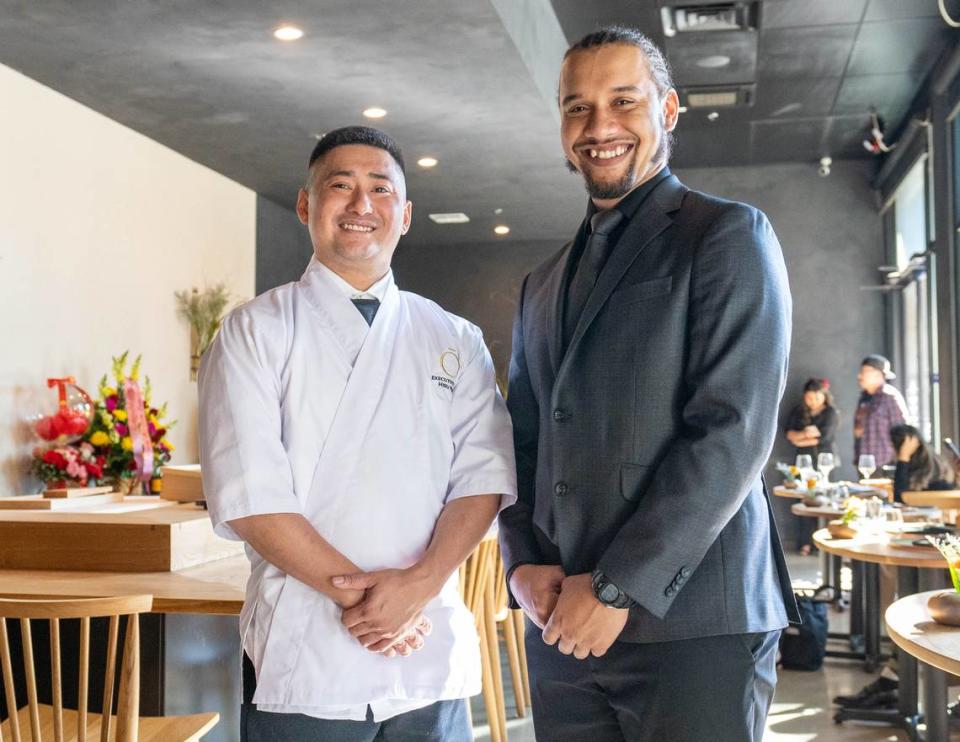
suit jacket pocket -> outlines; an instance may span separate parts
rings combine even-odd
[[[648,485],[650,476],[653,471],[653,467],[648,465],[643,465],[628,463],[622,463],[620,467],[620,487],[622,496],[629,501],[635,501],[640,499],[644,493]]]
[[[627,305],[666,294],[672,292],[672,276],[666,276],[661,278],[654,279],[622,287],[616,290],[610,297],[608,304],[621,306]]]

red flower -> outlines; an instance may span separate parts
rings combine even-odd
[[[43,461],[48,464],[54,466],[59,469],[66,469],[67,465],[66,459],[59,452],[50,450],[43,455]]]

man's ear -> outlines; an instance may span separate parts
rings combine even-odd
[[[664,96],[662,102],[662,113],[664,125],[664,130],[669,132],[674,130],[677,124],[679,113],[679,100],[678,95],[675,89],[670,88]]]
[[[296,208],[296,212],[301,223],[308,224],[309,210],[309,195],[307,189],[301,188],[298,193]]]
[[[401,234],[404,235],[409,231],[412,219],[412,202],[408,200],[404,207],[403,218],[401,230]]]

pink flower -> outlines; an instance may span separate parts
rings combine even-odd
[[[121,436],[126,436],[128,433],[128,429],[126,424],[120,423],[116,423],[115,428],[116,432]]]
[[[116,409],[117,405],[117,395],[111,395],[105,399],[105,405],[108,410],[112,412]]]
[[[69,476],[76,479],[80,477],[81,471],[85,474],[85,469],[78,464],[74,459],[67,464],[66,471]]]

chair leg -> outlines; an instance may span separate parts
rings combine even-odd
[[[532,698],[527,661],[525,642],[525,621],[523,612],[520,610],[512,610],[511,613],[515,624],[518,641],[520,668],[523,680],[524,694],[527,704],[532,707]]]
[[[488,638],[482,619],[477,627],[480,643],[480,650],[482,681],[482,693],[488,722],[490,729],[490,742],[505,742],[501,736],[498,721],[498,706],[496,698],[492,672]]]
[[[493,600],[494,592],[493,575],[491,574],[484,594],[483,607],[483,616],[485,629],[488,639],[488,650],[491,662],[491,669],[494,684],[496,705],[496,717],[504,742],[506,741],[506,718],[503,681],[500,660],[498,635],[497,634]]]
[[[521,718],[525,716],[526,705],[523,684],[523,680],[520,670],[520,664],[516,626],[509,611],[502,623],[505,647],[508,659],[512,685],[514,691],[517,716]]]

